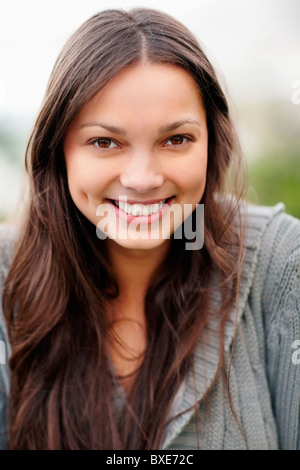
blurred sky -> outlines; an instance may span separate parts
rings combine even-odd
[[[184,23],[196,35],[213,64],[237,107],[242,128],[246,127],[251,137],[246,138],[246,144],[253,150],[259,134],[264,135],[264,112],[261,103],[280,102],[288,118],[288,123],[297,127],[300,121],[300,0],[185,0],[184,2],[175,0],[129,0],[107,1],[85,0],[81,2],[74,0],[0,0],[0,125],[16,135],[20,134],[21,139],[20,153],[40,105],[53,64],[65,41],[82,22],[98,11],[108,8],[120,7],[127,9],[134,6],[145,6],[159,9],[169,13]],[[8,167],[7,154],[4,162],[3,146],[0,140],[0,202],[7,193]],[[257,106],[244,116],[243,106],[254,102]],[[299,87],[299,104],[291,98]]]
[[[76,28],[87,18],[98,11],[107,8],[119,7],[124,8],[140,5],[161,9],[173,15],[189,27],[203,44],[212,60],[224,75],[232,93],[237,97],[258,99],[275,94],[290,98],[292,81],[300,79],[300,0],[185,0],[184,2],[175,0],[132,0],[104,1],[86,0],[82,2],[71,0],[53,0],[49,1],[27,0],[0,0],[0,104],[2,111],[17,112],[35,112],[43,96],[47,80],[56,57],[65,41]]]

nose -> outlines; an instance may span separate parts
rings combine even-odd
[[[151,152],[140,151],[135,153],[127,160],[126,165],[121,173],[120,180],[122,186],[142,194],[150,192],[163,184],[164,178],[159,164],[157,160],[157,156],[151,154]]]

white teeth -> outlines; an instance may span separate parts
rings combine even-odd
[[[153,205],[152,206],[152,213],[155,213],[159,211],[159,210],[162,206],[164,203],[162,202],[163,203],[157,204],[157,203]],[[163,204],[161,205],[159,204]]]
[[[143,209],[142,215],[144,216],[148,216],[149,213],[151,209],[148,208],[152,206],[146,205],[145,206],[144,204]]]
[[[130,204],[126,203],[125,203],[123,211],[129,214],[133,213],[132,212],[132,206]]]
[[[165,203],[166,200],[163,200],[158,203],[145,205],[136,203],[137,204],[130,204],[126,202],[119,200],[120,201],[115,201],[115,203],[120,209],[121,210],[130,215],[137,216],[148,216],[156,213],[162,208]]]
[[[139,204],[135,204],[131,206],[131,211],[132,215],[137,216],[139,216],[143,214],[143,208],[144,206]]]

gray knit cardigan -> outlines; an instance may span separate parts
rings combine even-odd
[[[221,375],[213,382],[217,369],[219,353],[219,323],[217,317],[211,316],[204,339],[199,341],[195,356],[195,373],[190,373],[180,388],[172,404],[169,423],[166,428],[161,448],[173,450],[213,449],[253,450],[264,449],[300,449],[300,221],[286,214],[282,203],[272,207],[248,207],[247,234],[245,244],[246,255],[242,276],[239,300],[232,309],[225,336],[225,362],[227,366],[231,363],[229,379],[232,407],[229,402],[227,389]],[[5,323],[0,308],[0,448],[6,448],[6,406],[9,389],[9,373],[8,362],[10,350]],[[1,291],[11,258],[12,244],[7,236],[0,244],[0,287]],[[116,393],[117,401],[121,402],[124,391],[120,388]],[[216,288],[214,302],[219,305],[219,293]],[[198,403],[195,414],[194,402]]]

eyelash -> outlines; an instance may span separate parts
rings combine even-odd
[[[96,144],[100,141],[110,141],[108,142],[113,143],[117,146],[112,148],[118,148],[118,145],[113,139],[105,137],[100,137],[102,138],[98,138],[91,141],[90,144],[96,147],[101,150],[108,150],[111,148],[102,148],[98,145]]]
[[[172,147],[180,147],[184,146],[187,142],[192,142],[193,138],[189,136],[180,134],[177,134],[170,137],[165,141],[163,146]],[[118,148],[119,144],[112,139],[107,137],[100,137],[102,138],[98,138],[91,141],[90,144],[96,147],[101,150],[108,150],[112,149],[110,147],[102,148],[98,145],[99,141],[107,141],[116,145],[116,147],[111,147],[114,148]],[[167,145],[165,144],[175,138],[181,138],[186,141],[175,145]]]
[[[176,135],[174,135],[169,138],[166,142],[172,141],[170,140],[176,138],[181,138],[186,140],[187,141],[180,144],[176,145],[172,145],[170,146],[176,147],[180,147],[184,145],[188,142],[190,142],[194,140],[190,137],[186,135],[178,134]]]

